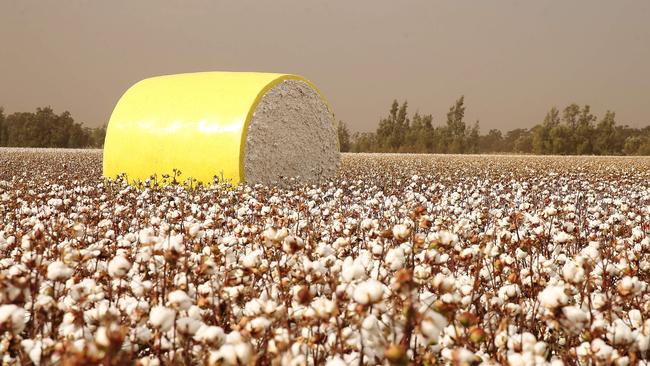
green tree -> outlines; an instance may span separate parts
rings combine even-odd
[[[377,142],[379,151],[390,151],[392,138],[395,132],[396,126],[397,117],[399,106],[397,100],[394,100],[392,104],[389,112],[389,116],[381,119],[378,127],[376,133],[376,142]]]
[[[7,129],[5,123],[4,109],[0,106],[0,146],[6,146],[7,142]]]
[[[475,154],[479,152],[480,130],[479,121],[476,121],[474,125],[470,131],[467,137],[467,142],[465,146],[465,151],[463,152]]]
[[[511,152],[532,153],[532,136],[530,131],[522,128],[517,129],[511,130],[506,133],[503,142],[503,149],[500,151],[507,152]],[[526,144],[525,146],[521,144]]]
[[[480,137],[479,148],[479,152],[484,153],[498,152],[502,152],[504,147],[503,144],[504,139],[501,131],[497,129],[492,129],[485,135]]]
[[[513,145],[514,149],[514,152],[523,153],[528,154],[533,152],[532,135],[528,133],[523,133],[525,134],[520,134],[515,141]]]
[[[392,151],[399,151],[402,146],[406,144],[405,138],[408,133],[409,127],[410,127],[409,120],[407,113],[408,105],[407,101],[404,101],[402,105],[400,106],[395,124],[395,128],[392,137],[390,146],[391,144]]]
[[[553,153],[553,143],[551,133],[552,130],[557,128],[561,123],[559,114],[559,110],[554,106],[546,115],[542,124],[540,125],[536,125],[532,130],[532,140],[531,138],[532,147],[531,151],[536,154],[548,154]]]
[[[573,153],[580,155],[590,154],[594,153],[593,140],[595,132],[594,122],[596,121],[597,117],[590,113],[590,105],[585,105],[580,112],[575,129],[573,129],[575,138],[574,136],[573,142],[575,143],[575,149]]]
[[[449,139],[448,148],[448,152],[453,153],[461,153],[465,152],[465,143],[466,125],[464,121],[465,108],[464,103],[464,96],[461,96],[449,110],[447,114],[447,131]]]
[[[550,154],[563,155],[571,154],[573,150],[572,143],[572,131],[568,125],[561,124],[554,127],[549,131],[549,135],[551,143],[551,149]]]
[[[642,129],[616,124],[614,113],[609,111],[596,125],[597,117],[592,113],[589,105],[579,106],[573,103],[561,110],[555,107],[549,110],[542,122],[529,129],[519,128],[508,131],[504,134],[500,130],[492,129],[486,135],[481,135],[478,121],[469,128],[464,121],[465,113],[464,97],[462,95],[450,108],[447,114],[446,124],[434,127],[432,115],[422,115],[418,110],[410,119],[408,113],[408,104],[405,100],[400,106],[397,100],[393,101],[386,117],[381,118],[375,133],[355,133],[351,135],[347,127],[341,122],[337,127],[340,138],[342,151],[365,152],[450,153],[491,153],[500,152],[568,155],[569,154],[650,154],[650,126]],[[70,145],[83,144],[84,135],[76,135],[79,126],[71,121],[70,116],[60,115],[59,125],[73,137]],[[18,120],[24,121],[15,136],[25,136],[26,139],[33,138],[33,121],[23,115],[15,115]],[[90,137],[88,144],[99,147],[106,130],[91,129],[84,129]],[[40,111],[47,116],[52,116],[51,111]],[[55,140],[53,136],[48,136],[44,141]]]
[[[617,153],[616,148],[618,137],[618,132],[616,129],[615,113],[608,110],[602,120],[597,124],[595,134],[596,136],[594,140],[594,153],[600,155],[612,155]]]
[[[431,152],[433,143],[433,130],[432,121],[433,119],[431,115],[421,115],[417,111],[413,116],[408,127],[404,145],[400,151],[407,152],[424,153]]]
[[[99,148],[103,148],[106,132],[107,125],[102,125],[101,127],[92,129],[91,132],[91,141],[92,141],[91,145],[94,147]]]
[[[356,132],[358,133],[353,134],[352,143],[352,152],[378,152],[378,144],[376,134],[371,132],[360,133]]]
[[[350,134],[348,129],[346,125],[343,121],[339,121],[337,129],[338,134],[338,138],[340,150],[342,152],[346,152],[350,151]]]
[[[450,134],[448,128],[445,126],[438,126],[433,129],[432,138],[432,152],[437,153],[449,153],[449,148]]]
[[[75,148],[95,146],[97,141],[103,142],[106,128],[94,129],[84,127],[81,123],[75,122],[70,113],[66,111],[58,115],[49,107],[43,108],[37,108],[35,112],[19,112],[3,117],[2,138],[1,144],[6,146],[25,147],[65,147]]]
[[[629,136],[625,141],[624,143],[623,152],[625,155],[636,155],[639,151],[641,146],[644,144],[645,140],[643,137],[639,136]]]
[[[570,129],[574,130],[577,126],[580,113],[580,108],[577,104],[573,103],[564,108],[563,115],[563,121]]]
[[[379,150],[386,152],[396,152],[400,150],[401,146],[405,143],[405,139],[408,133],[409,127],[409,120],[407,114],[408,104],[405,100],[400,107],[396,99],[394,100],[390,108],[389,116],[381,119],[376,132],[376,136]]]
[[[646,156],[650,155],[650,133],[647,133],[643,139],[642,143],[639,146],[636,152],[636,155],[642,155]]]
[[[34,134],[35,128],[32,126],[33,114],[24,112],[17,112],[7,116],[5,119],[6,129],[6,146],[18,147],[22,146],[27,147],[32,147],[34,143],[32,135]]]

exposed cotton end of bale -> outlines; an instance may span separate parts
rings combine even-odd
[[[249,126],[246,139],[244,165],[246,181],[250,183],[260,183],[269,184],[281,182],[286,178],[297,178],[301,181],[312,182],[333,176],[337,171],[340,159],[336,132],[332,113],[317,92],[306,83],[299,80],[285,80],[268,91],[257,105]]]

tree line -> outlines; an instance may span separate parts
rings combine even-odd
[[[340,121],[338,125],[338,132],[341,151],[348,152],[393,152],[416,153],[506,153],[574,155],[650,155],[650,127],[636,128],[617,124],[614,112],[608,111],[600,119],[592,113],[589,105],[570,104],[561,111],[555,106],[548,112],[542,122],[530,128],[517,128],[504,133],[497,129],[492,129],[485,134],[480,133],[479,120],[470,125],[465,122],[465,97],[460,97],[450,108],[444,125],[434,126],[432,114],[422,115],[418,112],[409,117],[407,101],[400,104],[394,100],[386,117],[381,118],[375,132],[351,133],[345,123]]]
[[[0,146],[17,147],[41,147],[74,148],[102,147],[107,127],[93,128],[86,127],[81,123],[75,122],[70,113],[65,111],[57,115],[51,107],[37,108],[35,112],[17,112],[5,116],[4,111],[0,106]]]
[[[615,113],[608,110],[600,119],[592,113],[589,105],[571,104],[560,111],[556,106],[548,112],[542,122],[530,128],[519,128],[504,132],[493,128],[484,134],[480,133],[479,120],[470,125],[465,122],[465,99],[461,96],[448,110],[445,124],[434,126],[432,114],[409,114],[407,101],[400,105],[396,99],[392,103],[387,116],[381,118],[375,132],[351,133],[345,123],[339,121],[338,132],[341,151],[348,152],[459,153],[517,153],[573,155],[650,155],[650,126],[638,128],[617,124]],[[49,147],[72,148],[102,147],[107,127],[89,128],[74,120],[68,111],[56,114],[51,107],[37,108],[35,112],[18,112],[6,115],[0,106],[0,146],[21,147]]]

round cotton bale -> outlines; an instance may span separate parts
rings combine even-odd
[[[209,185],[215,178],[235,184],[242,182],[272,184],[294,177],[306,182],[314,182],[333,176],[338,168],[340,157],[337,134],[331,109],[313,84],[300,76],[285,74],[217,72],[206,72],[163,76],[143,80],[127,90],[117,103],[108,124],[104,148],[103,171],[105,177],[112,178],[124,173],[129,182],[142,181],[152,176],[173,175],[177,170],[176,181],[182,182],[191,177]]]

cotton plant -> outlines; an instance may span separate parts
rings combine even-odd
[[[650,355],[650,297],[647,274],[650,269],[650,163],[645,159],[592,158],[576,161],[555,158],[376,155],[344,155],[340,176],[311,186],[294,179],[285,187],[215,184],[185,186],[157,177],[132,185],[124,175],[114,180],[101,180],[101,156],[95,152],[15,150],[0,150],[0,156],[9,168],[0,171],[0,324],[0,352],[3,363],[46,364],[82,362],[112,364],[134,361],[141,365],[188,364],[286,364],[290,365],[461,364],[644,364]],[[67,170],[52,169],[65,163]]]

